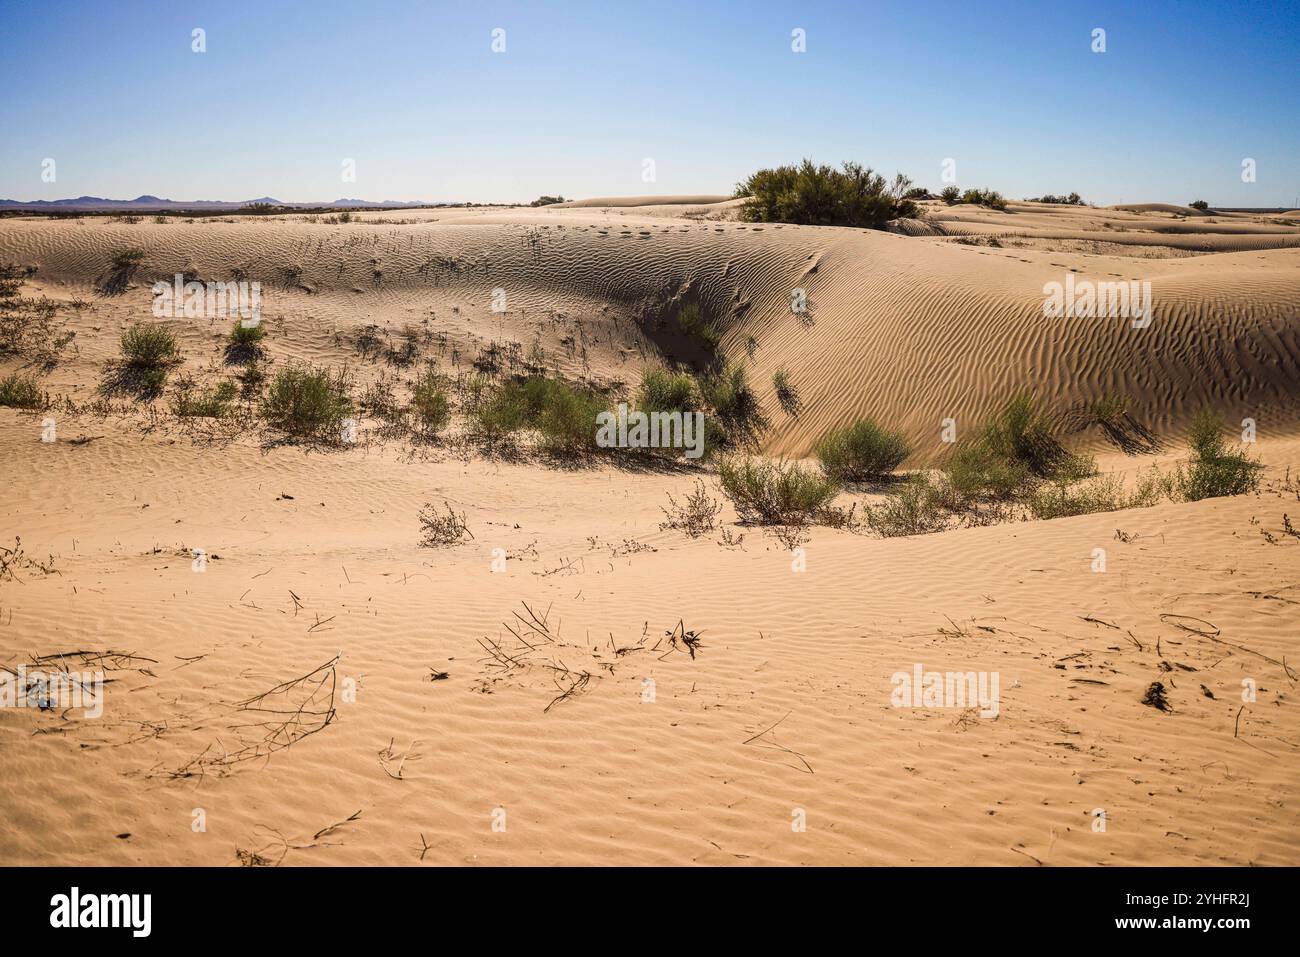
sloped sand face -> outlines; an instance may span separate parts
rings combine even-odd
[[[737,223],[733,204],[682,204],[364,214],[349,224],[241,217],[184,224],[0,221],[0,261],[39,267],[23,294],[46,293],[77,339],[44,387],[90,402],[126,323],[150,317],[150,282],[175,274],[261,282],[270,358],[351,365],[361,388],[414,373],[356,353],[358,331],[420,329],[423,357],[454,373],[493,344],[539,345],[564,374],[635,384],[643,366],[696,357],[670,320],[688,302],[718,321],[725,356],[748,365],[772,419],[768,453],[805,456],[826,428],[867,413],[912,435],[918,467],[941,458],[941,420],[972,424],[1020,387],[1063,409],[1119,389],[1170,450],[1154,458],[1102,453],[1101,468],[1125,473],[1178,458],[1180,431],[1202,405],[1259,423],[1258,457],[1270,466],[1259,495],[889,540],[817,527],[799,556],[725,508],[719,519],[740,543],[661,528],[663,506],[709,471],[651,472],[604,462],[576,469],[383,439],[363,414],[356,448],[322,451],[192,428],[129,406],[108,415],[55,413],[58,441],[41,442],[42,417],[0,408],[0,449],[7,481],[0,526],[54,573],[27,566],[0,584],[0,665],[103,673],[103,710],[0,708],[0,858],[19,864],[682,864],[1011,864],[1300,863],[1295,665],[1300,621],[1299,540],[1285,530],[1300,508],[1285,467],[1300,464],[1300,229],[1284,217],[1012,205],[1008,213],[931,204],[915,235]],[[1151,282],[1152,323],[1139,329],[1126,317],[1043,317],[1044,285],[1082,279]],[[229,319],[164,319],[181,338],[187,374],[216,382]],[[454,548],[420,549],[419,508],[446,501],[465,515],[474,539]],[[987,700],[901,694],[915,672],[970,675]],[[116,297],[97,294],[116,252],[145,250],[133,287]],[[798,384],[805,411],[785,416],[767,384],[780,367]],[[804,290],[808,313],[790,311],[794,289]],[[1159,681],[1166,709],[1143,702]]]

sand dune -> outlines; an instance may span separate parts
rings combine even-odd
[[[59,442],[40,442],[41,417],[0,408],[0,448],[8,487],[0,527],[58,570],[0,582],[0,666],[52,655],[108,676],[104,717],[0,708],[0,856],[12,864],[1300,864],[1294,697],[1300,545],[1283,518],[1300,512],[1284,469],[1300,463],[1300,228],[1242,213],[1176,220],[1158,203],[1109,210],[1014,203],[1007,213],[927,202],[927,221],[902,233],[742,223],[708,196],[585,201],[560,208],[398,211],[333,225],[297,216],[180,222],[0,220],[0,261],[38,267],[24,292],[49,295],[78,337],[43,387],[88,402],[126,323],[149,317],[151,281],[176,274],[262,282],[271,357],[353,365],[360,388],[390,373],[357,355],[352,339],[366,325],[428,332],[428,357],[448,371],[465,368],[488,343],[540,344],[566,374],[634,384],[644,367],[694,355],[668,321],[689,302],[720,323],[724,357],[748,366],[773,424],[764,451],[803,457],[826,429],[866,413],[907,431],[918,446],[912,467],[938,460],[942,419],[968,427],[1021,387],[1064,409],[1120,389],[1142,422],[1173,439],[1201,406],[1257,421],[1267,482],[1257,495],[887,540],[819,526],[806,546],[806,571],[774,537],[721,514],[739,545],[661,528],[662,506],[708,472],[553,467],[387,441],[368,433],[355,449],[321,451],[194,432],[161,411],[59,416]],[[892,707],[891,677],[921,664],[926,670],[1000,673],[998,716]],[[1044,284],[1082,280],[1151,282],[1154,322],[1138,330],[1125,318],[1043,318]],[[228,319],[167,319],[199,379],[219,378]],[[418,548],[420,505],[446,501],[465,512],[474,541],[442,551]],[[122,296],[99,295],[115,252],[139,247],[145,261]],[[780,368],[799,386],[805,411],[784,415],[769,383]],[[1136,458],[1103,451],[1101,469],[1122,474],[1179,457]],[[1152,681],[1168,687],[1169,712],[1142,703]],[[806,290],[809,314],[791,313],[793,289]],[[202,575],[192,571],[193,548],[211,557]],[[1243,680],[1258,685],[1258,700],[1243,705]],[[695,652],[670,635],[699,631]]]

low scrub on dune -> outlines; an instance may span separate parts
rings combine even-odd
[[[896,537],[926,534],[943,530],[949,523],[949,515],[946,510],[944,491],[927,476],[919,475],[911,478],[881,504],[867,507],[864,511],[865,524],[882,537]]]
[[[409,407],[417,432],[428,438],[436,437],[448,424],[450,417],[450,402],[446,391],[443,377],[431,368],[416,382]]]
[[[47,408],[49,404],[49,395],[40,388],[40,381],[33,375],[24,376],[14,373],[0,379],[0,407],[8,407],[26,410],[37,410]]]
[[[658,368],[651,368],[644,371],[635,398],[637,408],[646,412],[685,412],[699,410],[701,404],[695,379],[689,374]]]
[[[788,372],[784,369],[779,369],[773,373],[772,382],[778,402],[785,413],[792,416],[797,416],[802,407],[801,397]]]
[[[568,456],[596,450],[597,415],[607,407],[606,399],[591,390],[556,379],[538,376],[508,380],[475,402],[470,415],[472,425],[481,436],[491,441],[497,441],[526,429],[537,430],[542,448],[556,454]]]
[[[702,377],[698,385],[700,396],[711,415],[706,413],[706,440],[713,448],[751,448],[756,446],[768,423],[762,413],[758,397],[749,382],[744,366],[725,364],[721,368]]]
[[[343,421],[352,412],[347,371],[334,372],[302,363],[293,363],[280,369],[272,379],[261,401],[260,413],[271,427],[293,437],[326,441],[340,441]]]
[[[1007,201],[999,192],[988,189],[968,189],[961,196],[962,203],[982,206],[1002,211],[1007,210]]]
[[[46,297],[32,298],[19,295],[24,282],[36,272],[35,267],[20,267],[14,264],[0,263],[0,355],[18,356],[33,362],[48,371],[58,363],[63,351],[75,338],[75,333],[61,326],[56,320],[57,304]]]
[[[237,389],[233,381],[225,380],[210,388],[201,389],[191,380],[187,379],[178,384],[178,389],[172,400],[172,412],[179,417],[197,417],[220,418],[227,413],[237,394]]]
[[[705,316],[697,303],[687,303],[678,310],[676,318],[678,330],[685,336],[701,343],[710,351],[715,350],[721,341],[722,334],[714,321]]]
[[[944,188],[940,194],[940,199],[948,205],[954,205],[960,202],[961,192],[959,188],[953,184]]]
[[[812,523],[829,506],[839,492],[839,485],[817,472],[805,469],[797,463],[781,463],[752,458],[725,459],[718,465],[718,476],[722,491],[733,504],[742,520],[758,524],[796,526]]]
[[[1207,408],[1196,415],[1189,430],[1188,443],[1192,456],[1190,462],[1178,471],[1175,480],[1176,493],[1185,501],[1195,501],[1207,498],[1244,494],[1255,490],[1258,486],[1260,465],[1242,449],[1228,449],[1221,421]]]
[[[262,343],[267,334],[265,327],[260,321],[253,325],[245,325],[241,319],[235,323],[227,339],[226,358],[228,362],[240,364],[253,361],[262,355]]]
[[[1153,506],[1171,494],[1170,478],[1154,470],[1139,477],[1136,488],[1130,492],[1118,476],[1099,476],[1083,482],[1073,483],[1064,480],[1043,484],[1033,490],[1026,503],[1033,518],[1048,519]]]
[[[741,217],[748,222],[775,222],[809,225],[881,228],[894,219],[918,216],[918,207],[907,195],[912,182],[900,173],[890,183],[881,175],[855,162],[846,162],[838,169],[806,159],[799,164],[759,170],[737,186],[735,195],[747,199],[741,209]]]
[[[1061,196],[1050,194],[1028,199],[1027,202],[1062,205],[1072,205],[1081,206],[1086,205],[1077,192],[1073,192],[1066,196]]]
[[[911,451],[910,445],[900,432],[883,429],[870,419],[859,419],[848,426],[828,432],[817,445],[816,452],[824,472],[830,478],[839,482],[867,482],[880,479],[892,472],[907,458]]]
[[[164,326],[150,322],[135,323],[123,332],[120,339],[121,361],[110,368],[106,388],[110,391],[121,391],[133,393],[145,399],[152,399],[162,392],[172,367],[180,363],[181,359],[176,336]]]

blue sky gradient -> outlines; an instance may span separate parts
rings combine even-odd
[[[25,200],[151,194],[173,199],[394,200],[528,201],[543,193],[583,196],[727,192],[753,169],[807,157],[829,163],[851,158],[938,190],[942,160],[953,157],[960,186],[992,187],[1013,198],[1076,191],[1096,203],[1206,200],[1217,206],[1292,207],[1300,193],[1300,3],[1142,2],[724,2],[532,0],[512,3],[326,0],[200,3],[0,0],[0,197]],[[807,53],[791,52],[791,30],[807,30]],[[193,28],[206,30],[207,53],[191,52]],[[1106,29],[1107,52],[1091,52],[1091,31]],[[490,51],[494,27],[506,29],[506,53]],[[1240,181],[1245,157],[1257,162],[1257,182]],[[41,182],[41,162],[56,160],[57,182]],[[655,159],[656,182],[642,181],[642,159]],[[340,178],[345,157],[356,162],[356,182]]]

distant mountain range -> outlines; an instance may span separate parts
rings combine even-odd
[[[332,201],[308,203],[298,202],[285,202],[269,197],[238,201],[204,200],[180,201],[165,199],[150,195],[143,195],[131,200],[119,200],[90,196],[83,196],[71,199],[26,201],[0,199],[0,210],[13,209],[78,211],[101,211],[105,210],[138,211],[235,210],[258,203],[289,208],[401,208],[450,204],[424,201],[401,202],[388,200],[380,202],[343,198]]]

